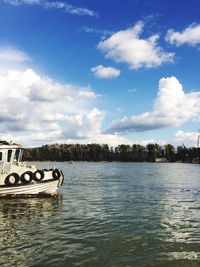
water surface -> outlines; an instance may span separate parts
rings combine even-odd
[[[36,163],[37,167],[44,168],[53,165],[64,170],[65,182],[61,190],[62,196],[56,199],[34,199],[0,200],[0,266],[59,266],[111,267],[132,266],[168,266],[185,267],[200,266],[200,177],[199,173],[200,165],[184,164],[121,163]]]

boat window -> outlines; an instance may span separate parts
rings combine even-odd
[[[12,154],[12,150],[8,150],[7,158],[7,162],[10,162]]]
[[[14,160],[18,161],[19,159],[20,153],[20,149],[16,149],[15,153]]]
[[[0,152],[0,161],[2,161],[2,152]]]

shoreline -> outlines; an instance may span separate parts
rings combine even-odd
[[[170,164],[177,163],[175,164],[179,163],[182,164],[180,163],[189,164],[200,164],[200,162],[191,162],[187,161],[183,162],[181,161],[167,162],[157,162],[141,161],[73,161],[73,163],[72,163],[69,161],[60,161],[52,160],[54,161],[45,160],[43,161],[39,160],[35,160],[29,161],[25,160],[24,162],[31,163],[31,162],[48,163],[56,162],[57,163],[66,163],[72,165],[78,163],[149,163],[153,164],[151,163],[160,164]]]

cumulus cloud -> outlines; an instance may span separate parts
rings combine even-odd
[[[0,72],[0,86],[1,90],[0,107],[0,116],[1,128],[0,135],[3,139],[21,143],[26,146],[37,146],[46,143],[93,143],[97,143],[101,144],[106,143],[114,146],[123,143],[131,143],[129,139],[113,134],[101,134],[101,126],[106,114],[95,106],[99,96],[89,87],[82,87],[69,84],[61,84],[48,77],[40,75],[30,67],[28,69],[26,65],[30,65],[30,59],[28,55],[22,51],[15,48],[5,47],[0,49],[0,56],[4,66]]]
[[[6,67],[0,71],[0,85],[1,89],[0,108],[1,137],[6,136],[15,137],[21,139],[24,135],[26,140],[37,142],[42,141],[49,141],[53,142],[59,140],[65,140],[72,137],[75,140],[79,138],[87,138],[100,132],[101,124],[105,116],[105,112],[95,107],[95,102],[98,95],[88,87],[82,87],[69,84],[61,84],[47,77],[41,76],[31,68],[18,68],[22,63],[26,62],[29,58],[26,54],[16,49],[0,49],[0,57],[5,64],[9,62],[10,70]],[[8,54],[10,50],[13,57]]]
[[[100,129],[102,121],[103,120],[105,116],[105,112],[102,111],[94,107],[91,111],[86,114],[82,115],[79,115],[75,117],[68,117],[68,123],[72,123],[70,128],[66,128],[63,132],[63,136],[67,137],[68,139],[70,138],[74,140],[83,139],[89,138],[99,133],[100,133]]]
[[[113,133],[126,132],[135,131],[139,132],[144,131],[159,129],[167,127],[177,127],[189,120],[195,119],[199,119],[200,111],[200,92],[193,92],[186,94],[183,90],[181,83],[174,77],[160,79],[159,83],[159,87],[156,98],[154,101],[153,110],[139,115],[134,115],[130,117],[125,117],[121,119],[112,122],[106,132]]]
[[[130,145],[134,144],[133,140],[131,140],[125,137],[114,134],[104,134],[100,133],[98,134],[93,136],[86,141],[90,143],[105,144],[109,144],[107,145],[115,147],[121,144],[125,144]]]
[[[91,16],[96,17],[98,16],[97,12],[94,11],[86,8],[77,7],[69,4],[64,1],[55,1],[37,0],[3,0],[3,2],[14,6],[29,5],[37,5],[47,9],[56,9],[61,10],[65,12],[73,15],[86,16]]]
[[[15,134],[0,132],[0,135],[3,140],[7,140],[12,141],[23,144],[23,146],[34,146],[43,145],[47,143],[75,143],[86,144],[90,143],[103,144],[107,144],[111,146],[115,147],[121,144],[127,144],[131,145],[135,143],[142,143],[140,142],[131,140],[125,137],[114,134],[107,134],[97,133],[93,135],[86,138],[80,138],[76,137],[76,138],[63,136],[62,130],[58,129],[58,125],[52,125],[52,127],[51,131],[45,132],[33,132],[29,135],[24,136],[26,135]],[[145,144],[147,143],[149,142],[145,142]]]
[[[24,52],[17,49],[11,46],[0,46],[0,63],[1,61],[0,68],[0,72],[6,71],[10,69],[21,69],[25,67],[31,62],[31,58]]]
[[[164,52],[162,48],[158,46],[157,42],[159,38],[159,35],[155,34],[146,39],[142,39],[141,36],[142,30],[144,26],[143,22],[139,21],[135,25],[134,27],[119,31],[115,33],[107,39],[102,41],[98,44],[97,48],[105,54],[106,58],[112,59],[116,62],[123,62],[127,63],[130,67],[132,69],[147,68],[156,67],[161,65],[165,62],[173,62],[174,53],[168,53]]]
[[[101,65],[98,65],[98,66],[91,68],[91,70],[95,75],[96,77],[101,78],[115,78],[119,76],[121,72],[117,69],[113,67],[105,67]]]
[[[135,143],[134,141],[129,139],[122,136],[121,136],[114,134],[106,134],[98,133],[98,134],[91,136],[86,139],[76,139],[70,138],[72,139],[67,139],[59,141],[59,142],[72,143],[89,144],[93,143],[100,144],[107,144],[111,147],[115,147],[121,144],[133,145]]]
[[[161,139],[156,139],[156,140],[152,138],[150,139],[146,139],[141,141],[137,141],[134,143],[139,144],[141,144],[139,145],[145,146],[149,144],[155,144],[156,143],[160,145],[160,146],[164,146],[166,143],[166,141]]]
[[[177,32],[172,29],[168,30],[166,37],[166,39],[169,43],[174,44],[177,46],[180,46],[184,44],[194,45],[194,46],[200,43],[200,24],[193,24],[191,25],[181,32]]]
[[[198,133],[196,132],[187,132],[180,130],[179,130],[175,133],[173,141],[174,142],[179,145],[182,145],[183,144],[188,147],[196,147],[197,143],[197,141]]]

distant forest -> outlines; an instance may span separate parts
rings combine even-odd
[[[183,145],[184,146],[179,146],[175,149],[171,144],[161,146],[155,143],[144,146],[137,144],[131,145],[133,146],[121,144],[116,147],[110,147],[106,144],[63,144],[59,144],[45,145],[41,147],[31,148],[25,149],[23,157],[23,161],[93,161],[95,162],[104,161],[113,162],[111,161],[132,162],[160,162],[164,161],[171,162],[187,162],[200,163],[200,148],[187,148]]]

